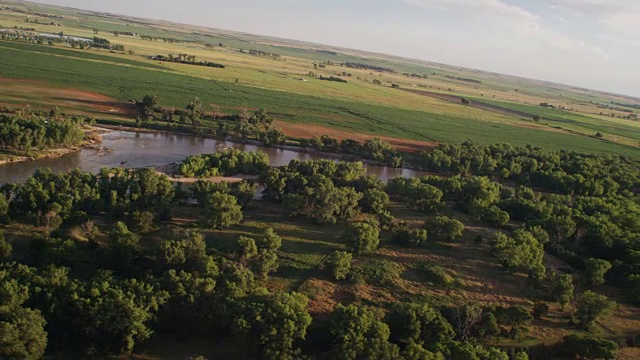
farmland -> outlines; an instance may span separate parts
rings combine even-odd
[[[68,88],[97,93],[123,103],[142,98],[145,94],[155,94],[160,97],[163,106],[181,107],[197,95],[204,104],[216,104],[230,114],[242,108],[265,108],[282,122],[308,124],[349,132],[441,143],[459,143],[468,139],[483,143],[508,142],[515,145],[531,144],[555,150],[570,148],[580,151],[636,155],[638,148],[636,121],[599,116],[594,103],[604,104],[614,101],[631,103],[625,97],[576,90],[518,79],[373,54],[363,54],[315,45],[257,37],[203,29],[168,23],[152,24],[132,19],[98,16],[89,13],[59,10],[66,13],[60,24],[67,35],[89,37],[95,36],[93,30],[113,43],[122,44],[128,51],[122,52],[71,49],[63,44],[48,46],[1,41],[3,88],[9,89],[13,80],[26,79],[40,81],[39,87]],[[557,110],[547,123],[535,124],[529,119],[486,111],[394,89],[390,84],[396,84],[402,88],[419,88],[490,102],[499,102],[507,107],[521,107],[548,101],[551,93],[556,93],[557,105],[566,104],[577,110],[573,112]],[[198,60],[225,64],[225,70],[175,63],[151,61],[146,57],[182,53],[196,56]],[[0,15],[0,24],[7,27],[24,25],[23,15],[4,10]],[[180,42],[150,41],[130,36],[114,36],[113,31],[132,31],[140,35],[173,39]],[[394,72],[377,72],[340,66],[344,62],[371,64]],[[349,74],[347,83],[326,82],[307,75],[325,76]],[[280,55],[278,59],[248,54],[249,49]],[[30,23],[37,30],[55,32],[60,27]],[[99,120],[110,115],[94,111],[91,115]],[[424,79],[403,74],[419,74]],[[615,116],[626,114],[612,110]],[[604,136],[595,139],[596,131]],[[40,101],[44,106],[52,101]],[[39,100],[31,98],[35,105]]]

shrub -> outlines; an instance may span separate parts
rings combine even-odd
[[[542,302],[538,302],[534,305],[533,309],[532,314],[535,319],[540,319],[547,314],[549,310],[549,306],[546,303]]]
[[[576,303],[576,309],[574,315],[575,320],[582,326],[586,328],[590,327],[598,319],[608,315],[615,309],[616,305],[614,301],[609,300],[606,296],[587,290],[579,297]]]
[[[393,285],[400,276],[402,269],[402,267],[396,263],[391,261],[379,259],[374,259],[352,267],[350,277],[351,281],[357,284],[369,284],[385,286]]]
[[[456,280],[443,268],[437,265],[431,264],[426,264],[421,268],[421,272],[426,279],[428,281],[439,287],[443,287],[447,288],[453,286]]]
[[[444,216],[437,216],[434,220],[426,223],[424,227],[427,229],[432,236],[439,240],[445,241],[453,241],[461,238],[464,230],[464,224],[458,220],[454,219]]]
[[[147,233],[153,231],[154,227],[153,225],[154,219],[154,214],[148,211],[141,211],[135,210],[130,216],[128,223],[129,227],[136,232],[141,233]]]
[[[325,263],[325,268],[335,280],[345,280],[351,269],[352,254],[347,252],[341,251],[335,251],[328,257]]]
[[[367,254],[376,250],[379,244],[379,231],[378,227],[368,223],[361,222],[357,223],[351,223],[345,231],[342,236],[349,250],[357,254]]]
[[[406,229],[402,229],[396,233],[394,239],[395,242],[401,245],[413,245],[420,246],[426,244],[428,239],[428,235],[427,230],[423,229],[418,229],[410,230]]]
[[[575,358],[578,356],[587,359],[615,359],[617,354],[618,346],[615,342],[609,340],[590,337],[584,337],[577,335],[567,335],[559,345],[559,355],[563,355],[569,358]]]

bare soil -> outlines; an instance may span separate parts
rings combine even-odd
[[[111,97],[96,93],[77,89],[53,87],[47,83],[33,80],[15,79],[0,77],[0,87],[3,93],[10,96],[3,98],[3,105],[16,106],[50,108],[56,106],[66,109],[74,110],[81,113],[92,115],[98,113],[129,117],[135,116],[136,112],[134,104],[119,101]],[[37,105],[32,105],[35,101]]]

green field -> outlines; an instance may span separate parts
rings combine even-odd
[[[353,133],[394,138],[396,144],[403,139],[433,143],[459,143],[469,139],[485,144],[500,142],[516,145],[532,144],[553,150],[570,149],[583,152],[616,153],[637,156],[640,145],[640,122],[622,119],[627,114],[619,109],[610,111],[615,117],[599,116],[602,107],[612,103],[636,104],[638,99],[561,85],[379,54],[309,43],[123,16],[9,1],[4,2],[24,11],[0,11],[0,24],[5,27],[32,27],[40,31],[92,38],[96,29],[98,36],[125,47],[125,52],[71,50],[67,44],[57,44],[53,47],[10,42],[0,42],[0,77],[43,81],[42,87],[75,89],[105,95],[122,102],[138,99],[147,94],[158,94],[162,105],[180,108],[195,96],[200,97],[205,105],[216,104],[228,113],[264,107],[280,121],[331,128],[345,137]],[[404,91],[398,91],[394,87],[422,89],[468,98],[541,116],[544,120],[540,125],[522,117],[472,108]],[[24,89],[16,94],[10,85],[5,91],[0,90],[6,104],[51,107],[56,102]],[[173,63],[161,63],[148,60],[149,55],[194,54],[198,60],[225,64],[225,70]],[[48,17],[43,22],[26,24],[24,14],[30,10],[63,16],[54,20],[62,26],[50,25]],[[342,62],[352,62],[386,68],[393,71],[347,68]],[[541,108],[533,105],[543,102],[575,109],[571,112]],[[157,37],[154,42],[134,36],[115,36],[114,31],[128,32]],[[320,81],[317,76],[343,76],[349,83]],[[280,55],[278,59],[248,54],[249,49]],[[66,111],[74,111],[74,104],[59,104]],[[107,115],[92,111],[96,119]],[[296,136],[296,130],[284,128],[291,135]],[[162,39],[174,39],[180,42],[166,42]],[[420,78],[403,74],[420,74]]]
[[[537,106],[479,99],[474,100],[497,106],[540,116],[542,120],[552,126],[556,126],[566,129],[588,131],[592,133],[598,132],[607,133],[629,138],[640,141],[640,122],[636,121],[626,121],[625,124],[621,124],[618,119],[599,119],[559,109],[547,108]]]
[[[245,86],[180,74],[171,71],[137,66],[137,61],[122,62],[118,57],[111,63],[93,61],[102,59],[103,54],[83,60],[73,51],[17,43],[1,42],[0,47],[0,76],[6,78],[16,78],[42,81],[51,86],[66,87],[100,93],[124,101],[141,98],[147,94],[157,94],[164,105],[180,107],[196,96],[201,98],[204,104],[215,103],[228,109],[246,106],[250,108],[266,108],[283,121],[305,123],[336,128],[350,132],[389,136],[417,140],[458,143],[470,139],[483,143],[506,142],[516,145],[533,144],[555,150],[570,148],[586,152],[621,153],[636,156],[640,153],[639,149],[587,137],[520,127],[497,122],[480,121],[469,118],[418,111],[310,96]],[[215,69],[211,71],[223,71],[226,69]]]

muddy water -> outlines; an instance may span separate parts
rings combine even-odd
[[[235,148],[247,151],[261,150],[268,154],[272,166],[286,165],[292,160],[309,160],[322,158],[322,155],[259,146],[183,135],[139,133],[124,131],[112,131],[102,135],[103,140],[101,144],[104,150],[85,149],[56,158],[20,162],[0,165],[0,183],[15,182],[23,181],[34,173],[38,168],[50,168],[55,172],[63,172],[77,167],[85,171],[97,172],[104,167],[112,168],[117,167],[131,168],[154,167],[180,162],[189,155],[215,152],[220,148],[224,147]],[[412,170],[370,165],[365,165],[369,174],[375,175],[385,181],[393,177],[400,176],[409,177],[420,176],[424,173]]]

